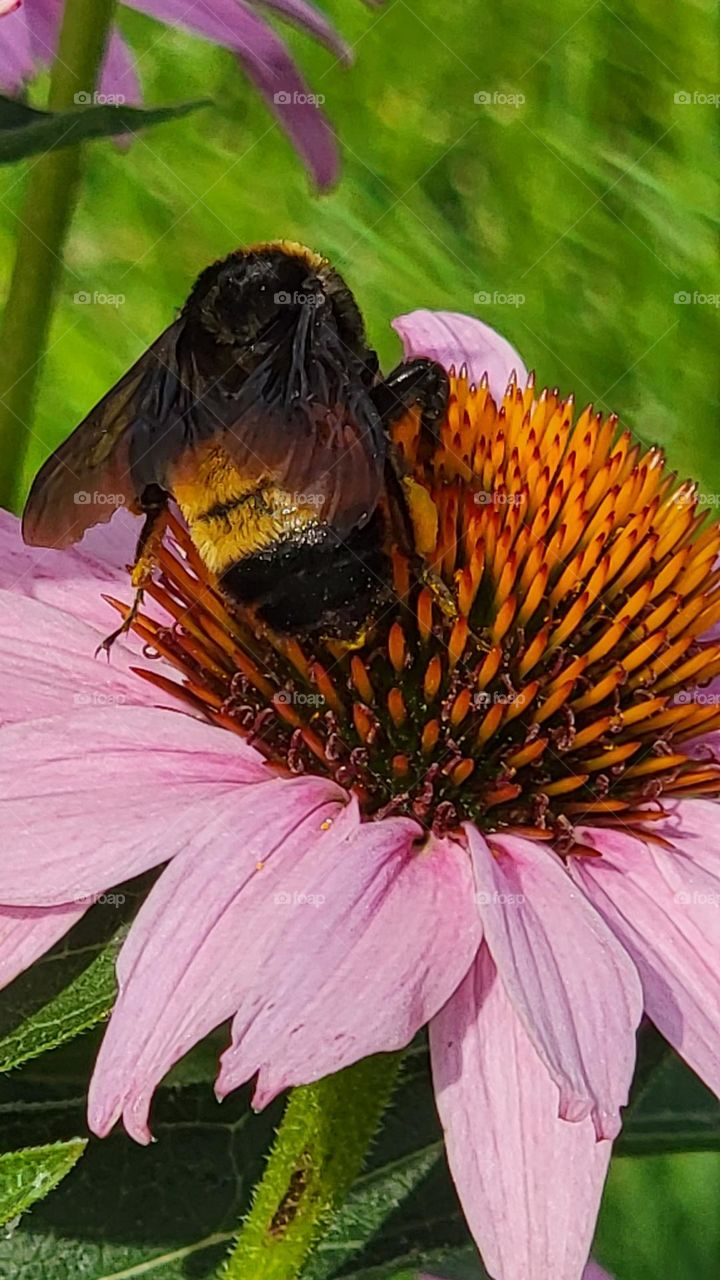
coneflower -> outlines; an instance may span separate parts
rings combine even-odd
[[[173,521],[149,608],[133,623],[145,657],[122,656],[115,703],[65,711],[60,699],[87,680],[96,634],[75,617],[57,623],[52,672],[71,671],[61,695],[55,678],[39,682],[29,615],[51,608],[16,592],[16,644],[8,647],[18,690],[28,689],[32,709],[3,731],[2,817],[7,853],[0,871],[11,975],[47,947],[94,896],[143,869],[168,862],[132,926],[118,963],[119,997],[101,1048],[90,1092],[90,1127],[105,1135],[120,1116],[136,1139],[148,1142],[152,1091],[174,1062],[213,1027],[234,1019],[216,1085],[220,1097],[256,1076],[255,1105],[379,1051],[401,1048],[427,1022],[437,1100],[451,1168],[469,1224],[491,1274],[499,1279],[579,1280],[586,1263],[609,1157],[635,1064],[635,1032],[644,1011],[712,1089],[720,1090],[720,933],[715,735],[720,725],[713,678],[720,673],[719,527],[700,515],[692,486],[677,484],[658,449],[643,450],[617,422],[535,386],[508,345],[468,317],[423,312],[398,322],[409,355],[432,355],[451,369],[452,398],[436,444],[424,440],[411,413],[395,432],[415,489],[415,536],[424,571],[396,548],[393,558],[395,599],[358,648],[280,640],[229,609],[178,521]],[[129,607],[115,575],[109,596],[120,614]],[[54,553],[24,553],[35,567]]]

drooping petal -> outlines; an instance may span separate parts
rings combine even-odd
[[[318,104],[318,100],[302,77],[288,49],[270,26],[240,0],[212,0],[212,4],[188,7],[184,0],[133,0],[134,7],[163,21],[197,33],[235,52],[250,78],[264,97],[312,174],[319,188],[325,189],[336,180],[339,162],[335,134]]]
[[[9,95],[16,96],[34,72],[34,61],[30,35],[25,8],[12,4],[4,16],[0,38],[0,88]]]
[[[245,988],[233,1025],[232,1044],[223,1056],[217,1090],[222,1097],[259,1072],[254,1105],[261,1108],[286,1086],[314,1081],[370,1054],[402,1048],[446,1001],[469,969],[481,941],[481,930],[473,899],[472,873],[466,850],[457,841],[429,839],[419,854],[415,845],[422,831],[415,823],[400,819],[365,823],[352,832],[340,850],[327,840],[303,875],[313,874],[304,892],[295,878],[284,892],[289,899],[283,927],[254,983]],[[314,911],[291,904],[302,896],[318,903]]]
[[[0,907],[0,988],[5,987],[54,945],[85,914],[91,903],[81,904],[66,904],[46,909],[36,908]]]
[[[477,830],[468,824],[466,829],[473,858],[480,913],[488,946],[508,995],[537,1052],[560,1090],[560,1116],[573,1122],[591,1115],[599,1138],[615,1138],[621,1126],[619,1108],[626,1103],[635,1063],[635,1031],[642,1015],[642,987],[630,957],[584,895],[578,891],[555,855],[540,843],[511,837],[492,839],[492,850]]]
[[[571,1124],[558,1118],[558,1091],[531,1044],[501,983],[485,942],[475,964],[453,997],[429,1025],[434,1084],[450,1167],[468,1223],[493,1280],[580,1280],[590,1247],[611,1150],[610,1141],[597,1141],[590,1119]]]
[[[24,9],[27,15],[32,48],[36,62],[40,65],[48,65],[54,60],[63,9],[63,0],[25,0]]]
[[[286,885],[308,883],[308,870],[327,841],[342,855],[344,834],[358,825],[357,811],[337,785],[319,778],[272,781],[249,789],[245,798],[237,794],[222,822],[208,822],[198,813],[194,841],[162,874],[140,911],[118,961],[119,996],[98,1058],[90,1090],[88,1123],[95,1132],[104,1136],[122,1113],[128,1132],[141,1143],[150,1140],[147,1118],[153,1091],[165,1073],[194,1043],[233,1014],[247,985],[252,985],[287,924]],[[320,918],[311,902],[301,906],[314,914],[305,926],[312,934]],[[293,954],[288,960],[298,972],[301,958]]]
[[[323,43],[334,53],[341,62],[348,64],[352,61],[352,49],[323,14],[317,8],[303,0],[262,0],[263,8],[276,13]]]
[[[0,823],[4,853],[0,863],[0,904],[45,906],[89,901],[110,886],[168,860],[184,848],[195,846],[198,831],[204,828],[207,838],[230,824],[244,786],[270,776],[260,754],[235,735],[168,709],[114,706],[6,726],[0,733]]]
[[[142,100],[142,93],[134,59],[125,41],[117,31],[112,30],[100,77],[99,90],[101,94],[108,95],[131,104],[139,104]]]
[[[448,370],[452,365],[458,370],[466,363],[470,380],[479,383],[483,375],[487,374],[490,391],[496,401],[501,401],[513,371],[520,385],[524,385],[527,370],[520,356],[508,341],[493,329],[479,320],[461,313],[421,309],[400,316],[392,321],[392,326],[401,338],[406,359],[425,356],[436,360]]]
[[[611,830],[586,829],[581,837],[602,852],[602,858],[577,859],[572,872],[633,958],[641,978],[647,1015],[708,1086],[720,1097],[720,877],[713,863],[720,855],[717,805],[692,799],[677,806],[677,824],[661,824],[663,837],[675,840],[671,851]]]
[[[151,667],[149,662],[131,653],[125,645],[119,644],[114,649],[112,663],[95,654],[102,634],[78,619],[30,597],[0,589],[0,725],[19,721],[65,714],[87,707],[102,708],[141,705],[179,705],[132,672],[131,667]],[[161,660],[152,664],[152,670],[171,670]]]

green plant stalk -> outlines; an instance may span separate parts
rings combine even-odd
[[[16,256],[0,332],[0,506],[13,508],[21,499],[22,473],[32,429],[32,418],[38,381],[50,326],[54,300],[63,267],[63,248],[77,201],[82,171],[82,145],[76,145],[46,153],[30,169],[19,222]],[[94,91],[116,6],[116,0],[66,0],[56,57],[51,71],[48,110],[61,110],[74,107],[76,93]]]
[[[367,1058],[337,1074],[292,1092],[262,1179],[256,1189],[253,1203],[221,1275],[227,1280],[296,1280],[311,1250],[357,1177],[397,1080],[402,1054],[394,1053]]]

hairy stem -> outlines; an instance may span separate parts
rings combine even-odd
[[[31,433],[34,402],[53,309],[53,304],[63,266],[63,247],[77,200],[82,170],[82,146],[78,144],[44,154],[30,169],[19,221],[15,262],[0,332],[0,505],[11,507],[19,503],[22,487],[22,471]],[[56,57],[51,72],[48,108],[54,111],[76,106],[76,94],[93,92],[110,30],[117,0],[66,0]]]
[[[364,1060],[331,1077],[293,1091],[251,1209],[222,1273],[224,1280],[296,1280],[309,1253],[349,1191],[364,1162],[370,1144],[395,1086],[402,1054],[383,1054]]]

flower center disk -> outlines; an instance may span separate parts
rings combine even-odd
[[[561,850],[577,849],[573,830],[579,822],[644,829],[680,796],[720,793],[720,771],[709,748],[686,755],[686,744],[720,727],[720,709],[713,696],[698,696],[697,687],[720,673],[720,645],[707,635],[720,620],[720,529],[699,512],[693,486],[678,486],[658,449],[643,451],[616,422],[586,408],[575,421],[573,400],[512,385],[498,407],[484,384],[477,388],[453,375],[448,412],[436,442],[426,439],[413,413],[396,428],[396,445],[413,480],[409,488],[425,571],[396,548],[392,553],[396,602],[376,621],[363,645],[352,651],[332,640],[310,648],[259,629],[251,616],[231,611],[179,523],[172,521],[172,545],[162,547],[160,580],[148,590],[175,621],[166,627],[141,614],[133,625],[148,647],[176,667],[179,680],[145,670],[138,673],[183,699],[225,728],[241,733],[284,771],[325,773],[356,793],[368,817],[406,812],[441,833],[469,818],[485,831],[508,831],[553,840]]]

